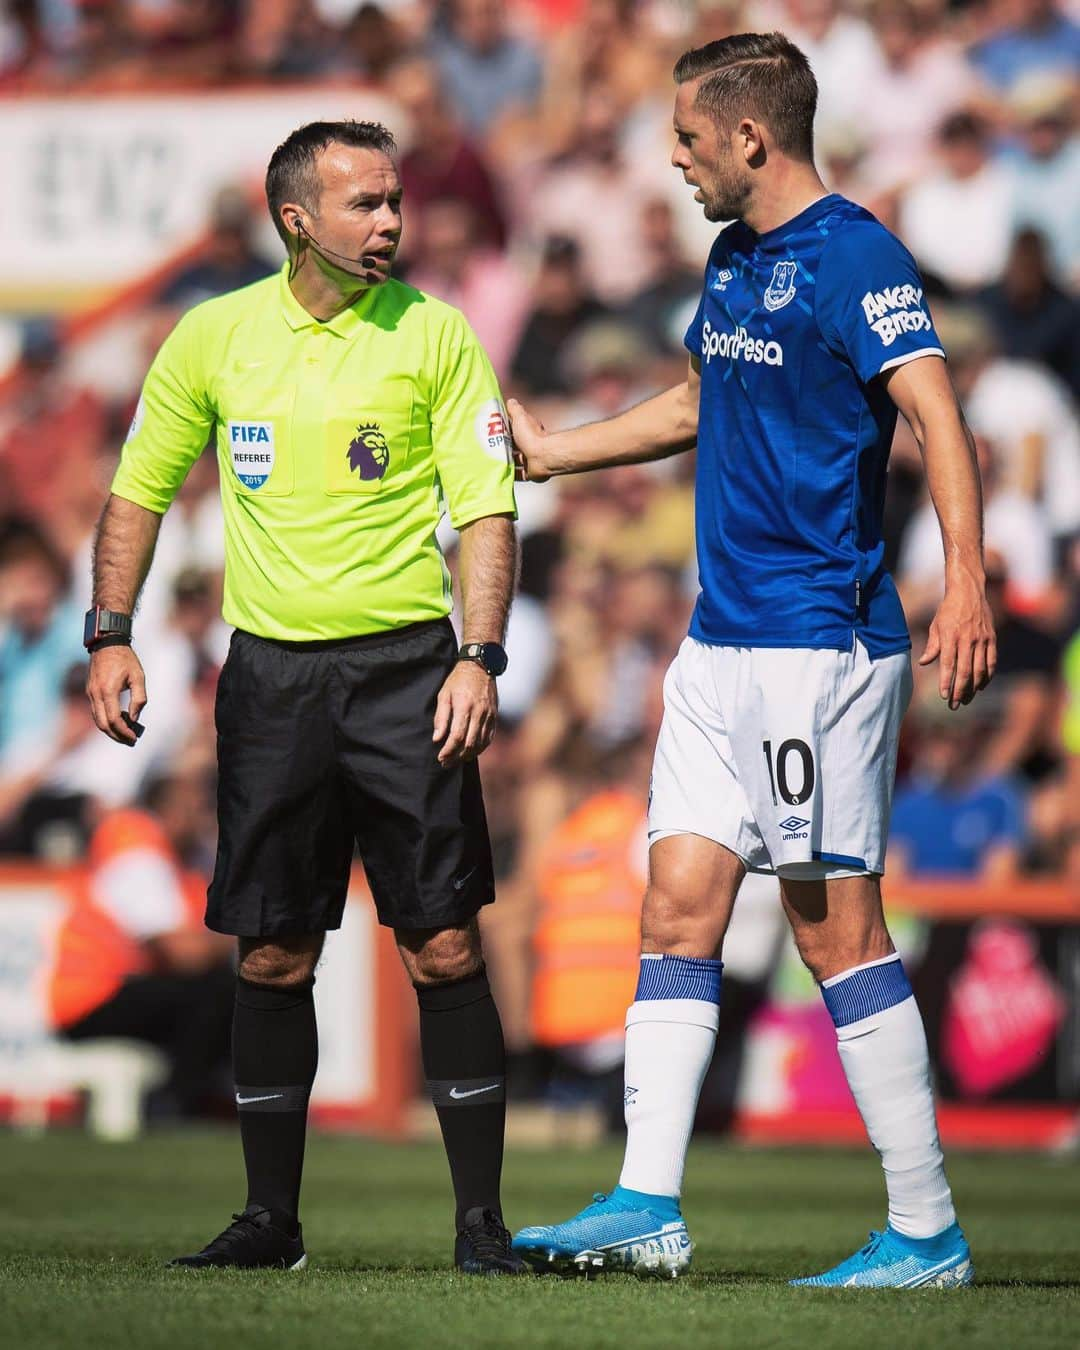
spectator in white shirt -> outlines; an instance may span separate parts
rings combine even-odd
[[[1053,560],[1050,535],[1043,512],[1035,502],[1015,489],[1001,486],[994,447],[984,436],[977,436],[976,445],[983,488],[985,519],[984,527],[986,547],[1001,554],[1015,597],[1025,609],[1039,601],[1053,580]],[[932,503],[928,499],[910,520],[903,537],[897,574],[907,612],[919,612],[935,606],[944,593],[944,557],[940,529]]]
[[[977,82],[959,50],[941,36],[933,18],[910,0],[879,0],[873,11],[873,27],[885,60],[858,115],[859,127],[871,147],[867,171],[879,191],[893,190],[916,179],[932,162],[933,133],[949,113],[968,105],[975,95]]]
[[[955,291],[966,292],[991,284],[1001,274],[1007,258],[1011,231],[1011,185],[1007,172],[991,158],[987,130],[980,119],[966,110],[950,114],[939,128],[937,140],[940,168],[907,191],[902,200],[899,220],[900,234],[924,270],[936,275]]]
[[[649,282],[650,260],[642,229],[641,204],[656,195],[656,172],[624,153],[620,143],[622,111],[608,89],[596,86],[586,97],[572,154],[556,167],[540,175],[534,191],[530,223],[538,238],[557,234],[573,239],[580,249],[584,269],[599,298],[606,303],[622,303]]]
[[[1062,544],[1080,532],[1080,430],[1068,389],[1045,369],[1028,362],[1005,359],[997,351],[990,325],[975,308],[944,305],[934,308],[935,325],[950,360],[952,376],[972,429],[992,440],[999,456],[1002,486],[1017,490],[1041,506],[1053,539]]]

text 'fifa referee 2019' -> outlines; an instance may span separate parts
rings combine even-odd
[[[503,1037],[482,961],[476,913],[494,898],[493,870],[476,758],[494,735],[503,640],[516,567],[512,463],[500,391],[487,358],[460,312],[390,278],[402,228],[401,189],[392,134],[380,124],[347,121],[304,125],[273,152],[265,181],[269,208],[289,255],[280,275],[199,305],[182,318],[153,361],[99,527],[86,640],[92,653],[88,689],[97,726],[128,745],[146,698],[143,670],[131,644],[131,616],[152,558],[160,522],[211,435],[216,436],[226,534],[224,617],[236,628],[217,694],[220,833],[206,923],[240,939],[233,1055],[248,1191],[244,1212],[202,1251],[174,1265],[300,1268],[306,1261],[298,1215],[308,1099],[318,1058],[312,985],[325,933],[341,924],[355,840],[382,924],[391,926],[418,997],[423,1062],[445,1141],[457,1201],[455,1262],[468,1273],[522,1273],[502,1220],[499,1196],[505,1109]],[[434,531],[446,507],[461,536],[464,644],[459,650],[450,622],[451,587]]]

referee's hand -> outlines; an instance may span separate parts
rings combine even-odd
[[[475,661],[459,661],[441,688],[437,701],[432,741],[436,744],[442,742],[437,758],[441,767],[448,768],[458,763],[474,759],[489,745],[495,733],[498,705],[496,681]]]
[[[136,723],[147,701],[143,667],[133,649],[127,646],[117,645],[103,648],[91,654],[86,689],[94,721],[99,730],[117,742],[131,746],[136,745],[137,735],[124,720],[120,697],[125,689],[130,691],[129,720]]]

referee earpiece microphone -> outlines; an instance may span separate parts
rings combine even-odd
[[[366,271],[378,270],[378,259],[373,255],[364,255],[358,258],[353,257],[339,253],[322,245],[317,239],[304,225],[300,217],[294,217],[294,224],[297,234],[305,236],[322,254],[360,266]]]

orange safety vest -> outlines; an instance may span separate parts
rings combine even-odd
[[[152,971],[152,960],[144,944],[126,932],[94,897],[94,873],[126,852],[151,850],[162,855],[179,874],[188,924],[202,925],[206,891],[205,879],[193,873],[182,872],[164,832],[153,816],[139,810],[121,810],[108,815],[95,831],[89,846],[86,870],[73,878],[69,905],[58,931],[49,986],[49,1002],[52,1024],[60,1029],[74,1024],[112,998],[128,978]]]
[[[535,969],[532,994],[532,1030],[537,1044],[548,1046],[570,1045],[621,1032],[635,990],[640,948],[640,916],[644,879],[633,857],[634,846],[646,823],[642,799],[622,789],[602,791],[583,802],[552,834],[538,880],[539,915],[534,937]]]

